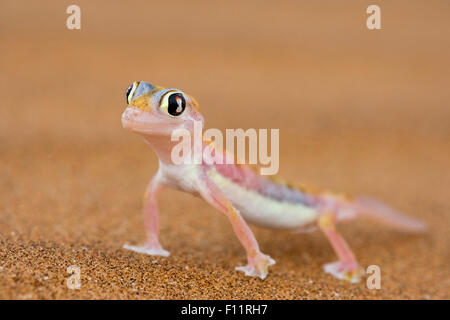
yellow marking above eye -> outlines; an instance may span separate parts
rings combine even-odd
[[[135,81],[129,88],[127,92],[127,98],[126,96],[128,104],[130,104],[132,98],[139,84],[139,82]]]

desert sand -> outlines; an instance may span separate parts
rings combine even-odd
[[[120,4],[103,1],[76,1],[82,11],[82,30],[67,30],[65,9],[71,2],[1,1],[0,20],[0,299],[429,299],[450,298],[450,87],[450,4],[446,1],[408,1],[382,2],[382,30],[369,31],[365,25],[367,3],[348,0],[345,5],[335,1],[266,3],[233,1],[159,2],[126,1]],[[280,128],[280,175],[292,180],[327,189],[374,196],[427,223],[430,231],[423,235],[404,234],[361,219],[339,227],[363,266],[378,265],[381,269],[381,290],[369,290],[364,280],[357,284],[344,283],[324,273],[320,266],[337,258],[321,233],[295,234],[252,227],[262,250],[277,261],[266,280],[246,277],[233,268],[245,263],[245,254],[224,215],[193,196],[169,189],[161,194],[161,244],[172,253],[168,258],[146,256],[121,249],[124,243],[140,244],[145,238],[141,209],[144,188],[157,169],[157,159],[139,137],[122,129],[120,118],[126,105],[124,94],[131,81],[144,80],[167,87],[177,87],[193,95],[199,102],[209,128]],[[66,285],[69,265],[81,267],[81,289],[71,291]]]

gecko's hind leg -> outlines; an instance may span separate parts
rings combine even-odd
[[[326,264],[323,267],[324,271],[334,276],[339,279],[346,280],[350,282],[355,283],[359,281],[362,274],[362,270],[359,265],[353,253],[344,239],[337,231],[335,227],[334,215],[332,212],[328,212],[321,215],[319,219],[319,227],[328,239],[339,259],[339,261]]]
[[[144,208],[145,220],[145,225],[147,233],[147,239],[146,243],[142,246],[135,246],[127,244],[124,245],[123,248],[132,251],[149,255],[162,256],[166,257],[170,255],[170,253],[162,248],[159,239],[159,212],[157,204],[156,198],[161,189],[162,186],[159,181],[159,175],[157,174],[151,181],[148,186],[146,191],[145,198]]]

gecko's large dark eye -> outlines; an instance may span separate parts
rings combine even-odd
[[[130,103],[135,92],[139,84],[139,82],[134,82],[127,88],[126,95],[126,99],[128,104]]]
[[[168,98],[168,106],[167,111],[170,115],[174,116],[178,116],[182,114],[184,111],[186,107],[186,102],[184,96],[180,93],[172,93]]]

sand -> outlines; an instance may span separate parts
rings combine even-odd
[[[368,31],[365,26],[365,4],[355,0],[344,6],[332,1],[319,4],[288,1],[283,4],[229,1],[215,4],[211,1],[148,3],[133,1],[122,3],[77,1],[82,10],[82,30],[72,31],[65,29],[66,7],[72,3],[2,1],[0,24],[0,299],[427,299],[450,298],[450,197],[450,93],[448,89],[450,69],[450,12],[448,2],[434,1],[419,4],[403,1],[382,4],[382,31]],[[234,271],[234,267],[245,263],[245,254],[225,217],[199,199],[170,189],[161,194],[161,242],[172,255],[168,258],[145,256],[121,249],[124,243],[139,244],[145,239],[141,210],[144,187],[157,169],[157,159],[138,137],[121,129],[120,117],[125,105],[124,90],[134,80],[145,80],[168,87],[179,87],[198,99],[209,128],[280,128],[280,176],[333,190],[374,196],[428,223],[430,231],[424,235],[406,235],[363,220],[338,227],[353,249],[362,266],[377,265],[381,268],[381,290],[369,290],[364,281],[351,285],[324,274],[320,266],[337,258],[321,233],[296,234],[252,227],[263,251],[278,261],[264,282]],[[73,291],[66,286],[68,266],[81,267],[81,288]]]

